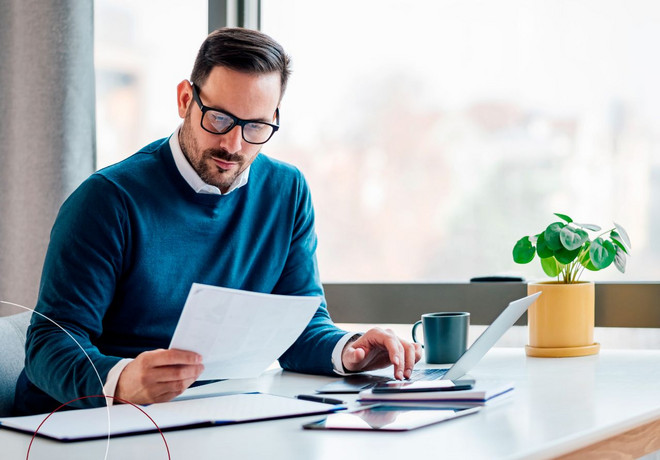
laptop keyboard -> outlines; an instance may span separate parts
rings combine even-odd
[[[434,380],[441,379],[448,370],[448,369],[445,368],[441,369],[414,369],[411,376],[409,380],[411,381],[426,380]]]

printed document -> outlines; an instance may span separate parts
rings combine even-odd
[[[258,293],[193,283],[169,348],[193,351],[201,355],[205,368],[198,380],[241,378],[250,378],[258,376],[292,345],[308,324],[321,303],[321,296],[292,296]]]

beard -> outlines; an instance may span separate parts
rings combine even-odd
[[[195,171],[204,182],[219,188],[224,194],[234,182],[237,177],[245,168],[244,162],[240,154],[233,154],[222,148],[212,148],[200,150],[196,139],[192,132],[190,113],[190,108],[189,108],[179,134],[179,142],[184,155]],[[228,162],[235,162],[237,165],[236,171],[224,170],[219,167],[213,162],[212,158],[216,158]]]

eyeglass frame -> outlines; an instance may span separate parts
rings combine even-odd
[[[254,145],[262,145],[269,141],[272,138],[273,134],[279,130],[280,115],[279,114],[279,106],[275,111],[276,124],[266,122],[259,120],[244,120],[226,111],[207,106],[203,104],[199,95],[199,88],[195,83],[191,82],[193,93],[193,99],[197,104],[202,113],[200,120],[200,126],[207,132],[217,135],[223,135],[227,134],[238,125],[241,129],[241,135],[243,140],[248,143]],[[203,122],[205,114],[210,111],[219,112],[227,116],[232,119],[232,123],[226,131],[222,132],[217,132],[211,131],[204,126]],[[246,139],[245,136],[244,126],[251,123],[261,123],[269,126],[273,129],[269,137],[264,142],[252,142]]]

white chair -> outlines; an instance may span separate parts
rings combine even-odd
[[[14,401],[16,381],[24,366],[25,352],[25,342],[27,329],[31,318],[31,312],[26,312],[0,318],[0,416],[7,416],[11,415],[12,408]]]

